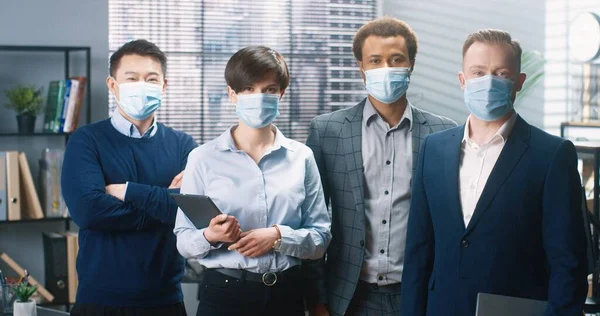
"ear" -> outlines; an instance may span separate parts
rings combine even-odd
[[[163,83],[162,92],[163,94],[166,93],[167,85],[168,81],[167,78],[164,78]]]
[[[520,91],[521,90],[526,79],[526,74],[524,73],[520,73],[517,78],[514,85],[515,91],[516,92]]]
[[[229,97],[230,102],[233,104],[237,104],[237,95],[233,89],[229,86],[227,86],[227,93]]]
[[[109,91],[118,98],[118,84],[114,78],[110,76],[109,75],[106,79],[106,84]]]
[[[356,60],[357,65],[359,68],[361,76],[363,80],[364,83],[366,79],[363,66],[363,62],[358,60]]]
[[[411,62],[410,72],[412,73],[414,69],[416,63],[416,59],[413,59]]]
[[[463,72],[461,71],[460,70],[457,74],[460,85],[462,90],[464,91],[466,82],[466,79]]]
[[[280,93],[280,99],[281,101],[281,97],[282,99],[284,95],[286,90],[284,88]]]

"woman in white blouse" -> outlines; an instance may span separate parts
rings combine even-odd
[[[226,131],[219,137],[190,152],[180,193],[208,195],[224,214],[215,217],[207,228],[197,229],[179,209],[174,231],[177,236],[177,245],[182,257],[196,259],[207,268],[200,289],[198,315],[304,315],[302,287],[301,259],[318,259],[323,256],[331,238],[329,217],[325,203],[319,173],[311,150],[303,144],[285,137],[272,122],[279,114],[279,103],[289,83],[289,72],[283,57],[275,51],[263,46],[250,46],[234,54],[226,65],[225,74],[229,99],[235,105],[239,123]]]

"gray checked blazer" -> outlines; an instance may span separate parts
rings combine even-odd
[[[362,145],[362,124],[365,99],[354,107],[319,116],[312,120],[307,143],[313,151],[319,170],[327,204],[331,203],[332,217],[332,239],[327,252],[327,260],[303,261],[305,295],[309,309],[317,303],[327,303],[331,315],[344,315],[355,292],[363,261],[365,240],[365,223]],[[429,134],[456,126],[455,121],[412,107],[413,119],[412,139],[413,153],[413,173],[416,167],[421,143]]]

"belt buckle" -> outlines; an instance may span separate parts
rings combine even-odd
[[[277,274],[273,272],[267,272],[262,275],[262,280],[263,284],[270,287],[271,286],[275,285],[278,279]]]

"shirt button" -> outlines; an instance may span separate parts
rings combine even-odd
[[[391,163],[391,161],[387,160],[386,163],[388,165],[392,164]]]
[[[388,222],[386,220],[382,220],[382,224],[386,224]]]
[[[386,253],[385,252],[385,250],[381,249],[380,252],[382,254]]]
[[[384,192],[385,195],[388,195],[389,193],[388,189],[387,191],[386,189]]]
[[[383,276],[379,276],[378,279],[378,280],[382,281],[380,280],[383,280]]]
[[[461,243],[461,247],[464,248],[468,248],[469,246],[469,242],[466,240],[462,240]]]
[[[476,187],[473,183],[470,187],[470,189],[474,190]]]
[[[360,243],[361,248],[363,245],[364,247],[365,242],[364,244],[364,240],[361,240]]]

